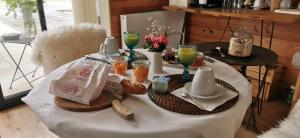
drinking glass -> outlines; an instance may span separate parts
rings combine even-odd
[[[120,74],[118,75],[126,76],[127,72],[127,68],[128,64],[126,58],[121,57],[119,56],[115,56],[117,57],[112,57],[111,60],[112,65],[115,72],[115,74]]]
[[[190,81],[189,74],[189,66],[194,63],[195,59],[197,54],[196,47],[191,45],[179,45],[178,48],[178,53],[177,51],[179,61],[183,66],[184,67],[183,76],[183,82],[185,82],[185,83]]]
[[[138,82],[142,82],[141,83],[146,81],[148,79],[148,75],[150,62],[147,60],[137,60],[132,63],[133,67],[134,80]]]
[[[126,46],[130,49],[130,53],[129,60],[127,61],[131,62],[134,61],[135,57],[134,49],[135,49],[139,40],[139,32],[124,32],[124,34],[123,35]]]

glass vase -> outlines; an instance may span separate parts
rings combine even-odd
[[[34,37],[35,37],[36,33],[37,35],[37,30],[35,21],[33,17],[33,13],[31,9],[29,8],[22,8],[21,12],[22,10],[22,12],[24,24],[24,36],[29,38]]]

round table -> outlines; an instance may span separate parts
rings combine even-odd
[[[251,97],[252,85],[238,72],[230,66],[222,62],[216,60],[212,63],[206,63],[214,69],[215,77],[225,81],[234,87],[240,92],[238,101],[233,107],[223,112],[207,115],[189,115],[177,113],[163,109],[152,102],[147,95],[130,95],[121,102],[136,114],[134,120],[130,121],[124,119],[115,113],[111,107],[103,110],[91,112],[73,112],[61,109],[54,104],[53,96],[49,94],[49,87],[51,80],[64,70],[70,63],[60,67],[51,73],[25,97],[22,100],[36,112],[46,124],[53,133],[65,138],[92,138],[96,137],[111,138],[111,137],[118,138],[154,138],[152,137],[161,138],[171,137],[174,138],[215,138],[219,137],[226,138],[233,138],[240,126],[246,111],[251,102]],[[165,74],[179,74],[183,72],[181,68],[164,67]],[[139,50],[148,56],[147,51],[145,50]]]
[[[206,43],[202,43],[197,45],[197,51],[200,51],[205,53],[205,55],[209,56],[231,65],[249,66],[253,66],[270,65],[275,64],[278,57],[276,53],[268,49],[258,46],[253,46],[251,56],[247,57],[239,58],[241,57],[235,57],[228,54],[228,50],[229,44],[228,42],[208,42]],[[221,57],[219,53],[216,49],[216,47],[221,47],[221,51],[224,53],[225,57]]]

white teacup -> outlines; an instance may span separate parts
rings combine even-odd
[[[216,86],[213,70],[211,67],[207,66],[201,66],[203,67],[199,67],[196,72],[193,79],[190,93],[193,95],[198,96],[210,96],[215,94]]]

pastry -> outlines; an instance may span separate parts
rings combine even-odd
[[[125,93],[130,94],[145,94],[146,90],[146,88],[142,83],[136,82],[129,80],[123,80],[122,79],[121,84],[123,88]]]

